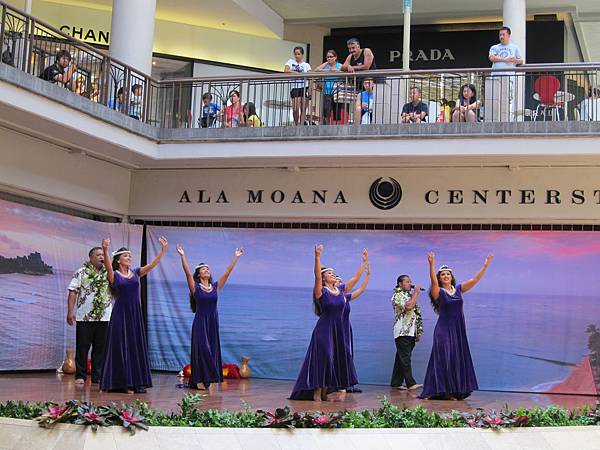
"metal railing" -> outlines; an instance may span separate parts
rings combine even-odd
[[[192,78],[158,81],[109,56],[105,51],[80,41],[0,1],[1,9],[0,41],[2,45],[2,64],[8,64],[35,76],[45,76],[45,70],[54,64],[58,50],[65,50],[71,54],[73,67],[61,67],[69,79],[50,80],[82,96],[157,127],[172,128],[263,126],[361,124],[371,123],[380,124],[422,122],[435,123],[600,120],[599,64],[565,64],[527,65],[511,69],[495,70],[488,68],[456,70],[382,70],[358,72],[325,72],[291,73],[237,77]],[[415,87],[420,94],[413,97]],[[249,117],[253,111],[258,119]]]

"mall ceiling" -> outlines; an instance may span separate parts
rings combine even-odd
[[[283,37],[284,24],[310,24],[328,27],[345,27],[398,25],[402,23],[402,0],[157,0],[157,19],[231,31],[258,36],[277,38]],[[591,61],[600,61],[600,0],[527,0],[528,15],[550,13],[570,13],[586,60]],[[441,23],[475,21],[497,21],[502,15],[502,0],[453,0],[449,1],[431,0],[413,0],[413,23]],[[31,0],[35,2],[78,6],[92,9],[111,10],[113,0]],[[11,4],[24,8],[25,0],[7,0]]]

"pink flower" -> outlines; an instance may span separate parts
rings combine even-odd
[[[487,417],[483,419],[485,423],[486,423],[491,426],[494,427],[498,426],[502,424],[502,419],[501,419],[497,417]]]
[[[140,417],[136,417],[131,410],[122,410],[120,414],[121,419],[126,422],[132,423],[136,423],[140,421],[141,419]]]
[[[326,425],[330,423],[331,419],[331,418],[326,415],[322,415],[313,419],[314,423],[315,423],[322,426],[322,425]]]
[[[100,415],[99,415],[95,412],[86,412],[88,413],[84,413],[83,415],[87,420],[91,422],[95,422],[100,421],[101,417]]]
[[[63,415],[68,408],[69,407],[65,406],[59,407],[54,405],[50,405],[48,414],[47,415],[51,418],[55,419]]]

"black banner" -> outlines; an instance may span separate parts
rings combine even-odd
[[[448,30],[447,26],[412,26],[411,43],[411,69],[448,69],[489,67],[491,64],[488,59],[489,50],[491,46],[499,43],[498,36],[499,26],[481,30],[481,24],[463,25],[461,30]],[[375,28],[333,29],[331,35],[324,38],[324,57],[327,50],[333,49],[338,53],[340,62],[344,60],[348,54],[346,40],[352,37],[358,37],[363,48],[368,47],[374,52],[377,68],[382,69],[402,68],[402,48],[403,34],[402,27],[379,27]],[[564,63],[564,21],[532,21],[527,23],[527,63]],[[472,26],[478,29],[465,30],[465,26]]]

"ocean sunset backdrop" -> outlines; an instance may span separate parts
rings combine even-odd
[[[485,278],[465,296],[465,313],[470,346],[481,389],[530,391],[571,390],[562,386],[588,353],[586,327],[590,324],[600,324],[600,302],[596,273],[600,260],[600,243],[596,232],[514,232],[468,231],[454,232],[265,230],[149,227],[149,258],[158,251],[157,236],[165,235],[171,244],[180,243],[185,249],[190,265],[207,262],[217,278],[230,261],[236,246],[247,249],[218,298],[224,363],[239,363],[242,356],[250,357],[254,377],[295,379],[302,363],[316,318],[312,311],[313,251],[315,243],[323,243],[325,248],[322,260],[346,280],[354,274],[359,265],[361,249],[368,247],[373,276],[365,294],[353,302],[351,317],[354,332],[355,362],[361,383],[389,384],[395,351],[392,334],[393,315],[390,300],[397,275],[409,273],[414,282],[429,288],[427,252],[431,250],[436,253],[436,265],[447,264],[452,266],[459,282],[473,276],[480,268],[487,254],[495,254]],[[188,293],[178,254],[171,250],[148,282],[148,322],[151,365],[156,369],[178,370],[189,361],[190,333],[193,315],[189,308]],[[436,318],[425,292],[419,300],[424,318],[424,336],[412,353],[415,378],[422,380],[429,357]],[[583,387],[577,392],[596,394],[589,388]]]

